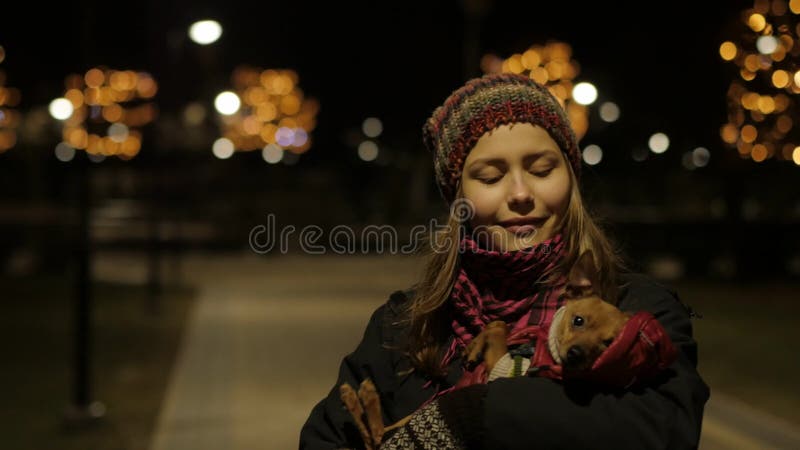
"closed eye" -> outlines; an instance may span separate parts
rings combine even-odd
[[[551,168],[544,171],[534,172],[532,174],[538,177],[542,177],[542,178],[547,176],[551,173],[553,169]]]

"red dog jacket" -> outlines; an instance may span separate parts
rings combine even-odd
[[[630,318],[621,332],[612,343],[597,359],[590,370],[566,372],[566,377],[584,379],[607,386],[626,388],[651,377],[669,366],[677,356],[677,352],[664,328],[652,314],[647,312],[638,312]],[[540,376],[561,380],[565,377],[564,369],[553,357],[549,343],[549,327],[545,328],[529,329],[517,336],[509,336],[509,345],[520,344],[527,334],[528,339],[535,336],[536,344],[528,374],[532,376]],[[482,363],[472,368],[465,368],[463,375],[452,389],[458,389],[475,383],[487,383],[486,365]]]
[[[650,312],[638,312],[630,318],[621,332],[595,362],[590,370],[570,372],[566,374],[567,378],[582,378],[605,385],[620,387],[629,387],[637,382],[651,377],[669,366],[677,356],[677,352],[668,335],[656,318]],[[556,379],[563,379],[565,375],[561,365],[555,362],[548,343],[549,331],[542,330],[537,339],[536,350],[528,373]]]

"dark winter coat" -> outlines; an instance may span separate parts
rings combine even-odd
[[[697,345],[693,338],[690,311],[679,299],[674,291],[641,274],[623,274],[618,306],[625,311],[647,311],[653,314],[665,328],[678,351],[678,358],[662,375],[642,386],[624,391],[607,391],[584,384],[566,385],[542,377],[522,377],[498,379],[484,386],[480,401],[470,413],[478,416],[469,425],[470,447],[490,449],[596,449],[600,448],[627,449],[692,449],[698,446],[704,406],[709,396],[709,388],[697,372]],[[410,361],[398,350],[389,350],[402,344],[407,329],[397,323],[412,292],[397,291],[373,313],[361,342],[354,352],[343,359],[336,383],[328,395],[315,406],[301,431],[299,448],[311,450],[363,447],[358,432],[340,399],[338,386],[345,382],[357,387],[366,376],[373,380],[382,396],[384,423],[390,424],[410,414],[436,393],[435,386],[423,387],[427,380],[415,372],[403,377],[395,375],[410,368]],[[446,383],[438,388],[443,389],[455,383],[461,375],[460,361],[452,361]]]

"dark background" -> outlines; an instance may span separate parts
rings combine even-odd
[[[737,69],[719,58],[719,43],[738,39],[740,13],[750,2],[674,2],[629,4],[489,1],[397,2],[236,2],[185,2],[14,4],[3,14],[0,43],[6,51],[7,84],[21,89],[23,122],[63,93],[63,77],[97,66],[150,71],[158,82],[159,120],[145,130],[144,150],[132,161],[107,160],[90,168],[94,217],[101,221],[104,209],[123,208],[126,219],[93,235],[97,246],[139,248],[161,226],[158,248],[246,248],[248,231],[273,212],[280,224],[316,224],[326,229],[339,224],[412,226],[447,213],[433,182],[430,158],[421,145],[421,125],[437,105],[466,79],[480,74],[479,58],[489,52],[505,57],[553,39],[569,43],[582,70],[575,81],[591,80],[601,93],[590,111],[590,128],[580,145],[599,144],[605,152],[599,166],[586,166],[583,189],[594,212],[603,219],[635,267],[645,270],[664,259],[680,262],[684,276],[796,277],[800,269],[800,245],[794,230],[800,216],[800,198],[794,188],[798,169],[792,162],[743,160],[719,139],[719,128],[726,120],[725,92]],[[201,102],[211,111],[215,94],[230,87],[230,72],[242,64],[263,68],[291,68],[298,72],[302,91],[321,102],[312,148],[293,165],[264,163],[259,152],[242,153],[221,162],[209,150],[219,131],[212,117],[201,130],[181,129],[180,113],[189,102]],[[55,253],[38,259],[40,266],[65,264],[70,243],[54,237],[69,236],[76,224],[77,163],[60,163],[51,152],[58,140],[58,126],[51,120],[21,132],[17,147],[0,155],[0,197],[5,213],[0,221],[6,232],[0,252],[10,258],[22,248]],[[384,132],[377,140],[382,155],[374,162],[362,162],[356,154],[361,122],[372,115],[383,120]],[[185,31],[194,20],[213,17],[223,25],[222,39],[206,47],[189,42]],[[669,151],[635,163],[630,151],[646,147],[648,137],[659,130],[671,136]],[[682,154],[700,145],[711,150],[710,165],[690,172],[681,165]],[[605,125],[597,118],[597,105],[609,99],[621,107],[620,121]]]
[[[800,166],[771,158],[758,164],[724,146],[718,130],[727,121],[726,92],[739,69],[721,60],[718,46],[727,39],[739,42],[745,30],[739,13],[753,1],[597,2],[431,1],[4,1],[0,6],[0,43],[7,86],[19,88],[23,100],[17,146],[0,154],[0,386],[6,387],[0,422],[4,448],[142,449],[157,436],[158,415],[169,394],[170,372],[183,345],[202,345],[200,361],[208,368],[192,368],[203,392],[194,397],[212,416],[173,427],[188,434],[283,429],[285,441],[294,445],[301,415],[329,389],[340,358],[355,347],[371,312],[422,267],[417,260],[378,252],[374,240],[356,242],[365,257],[302,255],[296,238],[291,240],[286,259],[279,249],[256,255],[248,239],[273,214],[278,227],[317,225],[326,233],[344,224],[357,235],[367,226],[393,225],[403,246],[413,225],[442,224],[448,211],[434,184],[431,156],[422,148],[421,125],[448,94],[480,71],[481,56],[492,53],[504,58],[552,40],[569,43],[581,70],[575,81],[592,81],[600,97],[590,108],[589,129],[580,146],[599,144],[604,154],[598,166],[583,165],[582,189],[589,209],[618,244],[632,269],[669,282],[687,305],[705,316],[691,323],[700,346],[700,370],[717,406],[706,410],[714,420],[703,449],[727,448],[743,435],[782,437],[765,424],[774,419],[753,421],[748,428],[725,402],[725,394],[797,424],[797,358],[786,357],[786,343],[798,342],[797,282],[800,280]],[[61,124],[48,116],[48,102],[64,94],[64,78],[97,66],[150,72],[159,84],[157,120],[143,129],[143,150],[129,162],[111,158],[90,164],[82,151],[70,163],[59,162],[53,151],[61,139]],[[258,150],[216,159],[210,149],[221,133],[213,105],[215,95],[232,87],[231,72],[240,65],[296,71],[304,94],[321,102],[312,146],[295,164],[266,164]],[[362,121],[370,116],[381,118],[385,132],[375,140],[381,152],[374,162],[359,159]],[[220,40],[205,47],[190,42],[187,28],[197,19],[215,18],[224,27]],[[681,164],[684,153],[702,145],[711,152],[708,166],[689,171]],[[184,108],[193,101],[209,112],[203,126],[189,127],[182,120]],[[611,100],[621,108],[620,120],[606,125],[598,117],[598,104]],[[645,150],[653,132],[666,132],[672,143],[663,155]],[[221,307],[200,333],[197,308]],[[205,395],[236,386],[236,409],[227,395]],[[647,151],[647,159],[636,163],[632,150]],[[254,418],[228,415],[233,408]]]

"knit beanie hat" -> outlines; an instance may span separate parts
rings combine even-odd
[[[441,194],[449,204],[453,201],[468,153],[485,133],[499,126],[514,123],[528,123],[540,126],[545,129],[565,154],[576,176],[580,177],[580,165],[581,157],[576,137],[564,110],[548,89],[526,76],[503,73],[488,75],[470,80],[462,87],[454,91],[426,122],[423,128],[423,140],[425,145],[433,154],[436,178]]]

